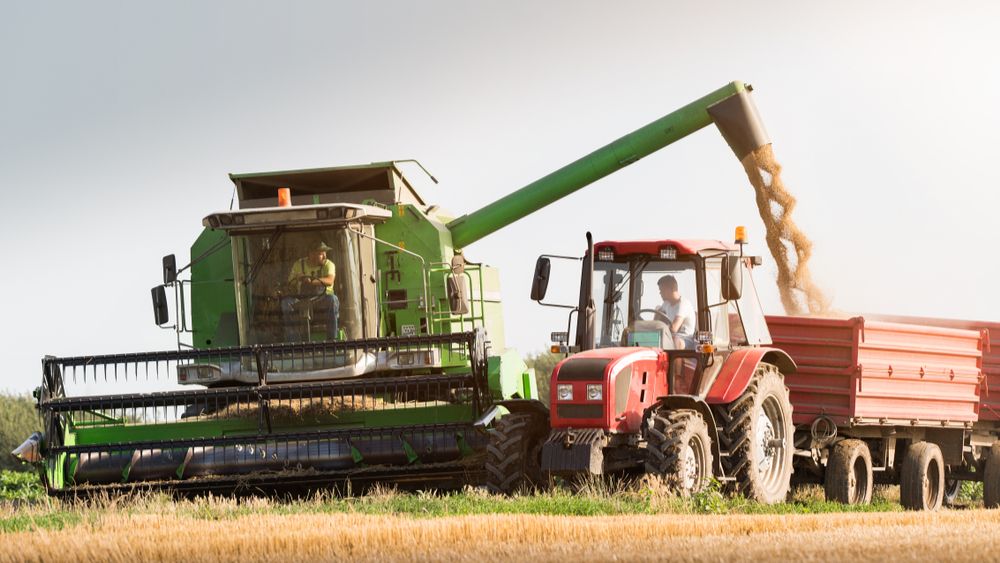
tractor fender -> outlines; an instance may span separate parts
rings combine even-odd
[[[647,420],[649,411],[664,409],[673,411],[684,409],[693,410],[701,414],[708,427],[709,436],[711,440],[713,474],[717,477],[724,477],[724,472],[721,462],[721,451],[718,436],[718,431],[715,419],[710,407],[704,400],[692,395],[671,395],[661,397],[647,410],[643,420]]]
[[[797,369],[795,362],[785,351],[775,348],[744,348],[732,352],[726,360],[710,390],[706,395],[705,402],[709,404],[727,404],[738,398],[746,389],[759,364],[763,362],[775,365],[784,376],[794,373]]]

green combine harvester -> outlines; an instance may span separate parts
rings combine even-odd
[[[37,464],[50,495],[151,486],[194,491],[264,490],[378,482],[425,487],[450,487],[482,482],[488,429],[498,405],[512,411],[538,404],[535,377],[515,351],[505,348],[497,270],[468,260],[463,250],[478,240],[714,122],[734,149],[764,135],[745,84],[734,82],[474,212],[457,218],[423,200],[394,161],[358,166],[233,175],[239,207],[206,216],[202,233],[191,248],[191,263],[178,270],[173,256],[164,257],[164,284],[152,289],[156,324],[178,331],[177,351],[43,359],[43,384],[36,392],[43,428],[14,452],[21,460]]]

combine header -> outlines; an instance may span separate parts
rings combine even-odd
[[[515,352],[505,347],[496,269],[466,260],[462,249],[497,230],[714,122],[738,155],[753,148],[763,134],[746,86],[736,81],[468,215],[456,218],[423,200],[394,161],[350,167],[233,175],[239,208],[207,215],[202,233],[191,248],[191,263],[178,270],[174,256],[164,257],[164,284],[152,290],[156,324],[177,329],[178,351],[43,359],[43,383],[36,395],[45,433],[32,436],[15,454],[38,465],[50,495],[140,485],[192,490],[262,489],[379,481],[446,487],[481,481],[493,407],[537,397],[534,375]]]

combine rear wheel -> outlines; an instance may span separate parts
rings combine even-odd
[[[720,443],[729,456],[721,458],[728,475],[734,477],[736,482],[730,488],[750,499],[767,504],[783,502],[789,490],[794,449],[793,442],[792,409],[782,376],[776,366],[762,362],[742,395],[730,404],[714,406],[720,429]]]
[[[485,464],[487,489],[494,494],[507,494],[539,488],[547,484],[547,479],[544,479],[540,464],[542,439],[548,428],[539,417],[523,413],[511,413],[502,417],[489,432],[489,443],[487,449],[487,459]]]
[[[841,441],[834,445],[825,471],[824,487],[826,500],[852,505],[870,504],[873,490],[873,471],[870,451],[866,443],[860,440],[848,439]]]
[[[986,508],[1000,508],[1000,442],[993,444],[988,457],[985,463],[984,474],[983,501]]]
[[[707,425],[701,414],[693,410],[678,410],[676,411],[653,411],[647,419],[646,437],[647,445],[647,460],[645,466],[647,474],[660,476],[671,491],[686,497],[701,490],[712,475],[712,449]]]
[[[904,508],[911,510],[936,510],[942,506],[945,485],[943,458],[940,449],[936,444],[921,441],[911,444],[907,450],[903,462],[900,477],[900,501]]]

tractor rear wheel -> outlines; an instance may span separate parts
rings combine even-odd
[[[900,477],[900,501],[904,508],[911,510],[936,510],[941,507],[943,499],[945,486],[943,458],[940,449],[935,443],[920,441],[912,444],[908,447],[902,465]]]
[[[647,459],[645,467],[647,473],[661,477],[668,489],[686,498],[694,493],[701,491],[712,475],[712,449],[707,425],[701,414],[694,410],[685,409],[673,411],[664,410],[651,412],[648,417],[645,431],[647,444]]]
[[[873,471],[870,450],[864,441],[852,439],[845,439],[834,445],[825,470],[824,487],[826,500],[852,505],[859,505],[870,504],[873,491]]]
[[[721,448],[729,454],[721,459],[727,475],[736,479],[729,489],[750,499],[767,504],[783,502],[789,490],[794,450],[792,418],[792,406],[780,371],[773,364],[761,363],[742,395],[729,404],[714,406],[720,431],[719,436]]]
[[[989,455],[985,463],[984,474],[983,499],[985,508],[1000,508],[1000,441],[992,445]]]
[[[489,432],[489,440],[485,465],[487,490],[495,494],[510,494],[521,491],[528,491],[543,487],[547,482],[541,470],[541,453],[542,439],[549,428],[539,416],[523,413],[510,413],[500,418]]]

